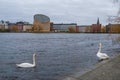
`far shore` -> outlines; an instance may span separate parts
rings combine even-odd
[[[65,33],[74,34],[72,33],[77,34],[79,33],[80,34],[120,34],[120,33],[104,33],[106,32],[97,33],[85,32],[0,32],[1,33]]]

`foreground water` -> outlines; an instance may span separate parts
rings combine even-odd
[[[106,34],[72,34],[58,33],[54,34],[54,33],[49,34],[47,33],[43,34],[25,33],[0,33],[0,80],[58,80],[62,79],[62,78],[70,75],[73,74],[78,71],[81,72],[80,75],[85,70],[94,66],[94,64],[96,64],[98,63],[98,59],[96,56],[96,54],[98,50],[98,43],[101,42],[102,42],[103,46],[102,47],[102,52],[105,52],[111,57],[115,56],[120,51],[118,47],[118,46],[112,44],[112,39],[111,41],[110,35]],[[17,63],[26,62],[32,63],[32,54],[35,52],[37,55],[37,64],[36,68],[17,68],[16,65]],[[116,34],[112,35],[114,36],[118,35]]]

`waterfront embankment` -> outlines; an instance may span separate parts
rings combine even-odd
[[[80,76],[71,76],[64,79],[62,80],[120,80],[120,55],[114,58],[103,62],[97,65],[96,68]]]

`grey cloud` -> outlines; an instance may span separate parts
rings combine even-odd
[[[1,11],[0,15],[1,19],[8,20],[16,21],[17,20],[22,20],[27,21],[32,23],[33,21],[33,15],[36,14],[41,13],[39,14],[44,14],[49,16],[53,22],[58,23],[70,22],[71,23],[75,22],[79,24],[91,24],[96,22],[98,16],[103,24],[107,22],[106,21],[107,15],[116,15],[117,11],[117,8],[113,5],[112,1],[108,0],[0,0],[0,5],[1,5],[0,9]]]

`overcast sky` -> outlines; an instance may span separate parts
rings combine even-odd
[[[99,17],[101,23],[103,24],[107,24],[107,16],[112,15],[116,15],[117,13],[117,8],[112,2],[112,0],[0,0],[0,20],[9,20],[11,22],[22,21],[26,21],[32,23],[33,23],[33,16],[36,14],[42,14],[46,15],[50,17],[51,22],[58,23],[76,23],[80,25],[84,25],[96,23],[97,18]]]

